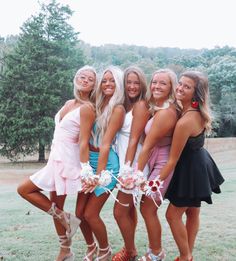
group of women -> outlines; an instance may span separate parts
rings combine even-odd
[[[161,69],[154,72],[148,88],[145,76],[140,68],[132,66],[123,71],[113,65],[103,71],[99,81],[95,70],[88,65],[78,70],[74,78],[74,99],[67,101],[55,116],[55,129],[49,158],[46,166],[31,176],[18,186],[18,192],[23,198],[52,216],[59,239],[60,249],[55,261],[72,261],[76,259],[71,249],[71,241],[79,225],[87,245],[84,261],[96,260],[101,261],[111,260],[118,261],[147,260],[164,260],[166,255],[162,247],[161,236],[161,226],[157,213],[164,197],[169,200],[166,216],[179,251],[179,256],[174,260],[179,261],[193,260],[193,248],[198,230],[201,201],[212,203],[211,192],[220,193],[220,186],[224,180],[209,153],[203,148],[205,134],[212,128],[208,102],[208,80],[202,73],[195,71],[186,71],[180,77],[178,83],[176,74],[171,69]],[[124,241],[124,245],[119,252],[112,255],[105,224],[100,216],[101,210],[112,191],[117,185],[118,191],[114,207],[114,216]],[[145,222],[149,243],[148,252],[139,258],[135,244],[135,232],[137,224],[137,213],[136,208],[140,201],[140,210]],[[66,196],[70,194],[77,194],[75,216],[63,210]],[[43,191],[51,192],[49,199]],[[186,224],[181,220],[186,213]],[[137,199],[141,193],[141,200]]]

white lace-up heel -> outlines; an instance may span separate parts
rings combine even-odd
[[[106,251],[106,253],[101,256],[97,256],[95,260],[95,261],[99,261],[105,259],[103,258],[107,258],[104,260],[108,261],[106,260],[110,260],[112,252],[112,250],[109,244],[108,247],[103,249],[99,248],[98,249],[98,255],[100,251]]]
[[[96,255],[98,247],[97,246],[96,242],[91,243],[93,244],[87,245],[88,248],[92,248],[86,255],[83,260],[84,261],[90,261],[92,259],[93,261],[93,257],[95,253]]]
[[[81,221],[75,216],[69,213],[67,213],[57,208],[55,203],[52,203],[52,205],[50,209],[49,209],[47,213],[53,217],[55,219],[59,220],[66,230],[66,235],[68,239],[71,239],[73,237],[77,230],[79,226]],[[65,227],[65,225],[66,224],[69,226]],[[58,211],[59,213],[55,212]]]

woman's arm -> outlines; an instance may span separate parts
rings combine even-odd
[[[91,105],[84,104],[86,105],[81,105],[80,112],[80,122],[83,124],[80,124],[79,144],[80,144],[80,161],[84,163],[88,162],[89,160],[89,140],[91,136],[92,127],[95,119],[95,112]]]
[[[173,109],[167,109],[163,110],[160,110],[155,114],[153,122],[151,128],[146,137],[141,151],[138,158],[138,170],[143,171],[144,168],[147,163],[150,156],[150,154],[155,145],[163,138],[170,133],[171,133],[174,128],[177,121],[177,116]]]
[[[180,157],[186,143],[191,133],[191,125],[190,127],[191,122],[187,122],[186,120],[179,120],[176,125],[173,136],[169,158],[167,162],[160,172],[160,180],[163,180],[168,177],[168,176],[174,169]]]
[[[144,132],[144,129],[148,120],[150,116],[150,114],[148,110],[147,105],[145,101],[139,101],[138,103],[137,101],[133,108],[133,118],[131,128],[131,132],[130,134],[128,147],[126,152],[125,163],[128,162],[132,163],[134,159],[137,148],[137,146],[141,137]]]
[[[102,170],[105,170],[108,159],[109,152],[111,144],[116,134],[122,126],[123,124],[125,113],[124,107],[120,105],[119,105],[114,108],[114,109],[110,118],[107,129],[102,140],[100,147],[97,170],[97,174],[101,175],[100,174]]]

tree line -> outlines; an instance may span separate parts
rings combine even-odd
[[[178,75],[186,69],[200,70],[208,74],[210,86],[211,108],[214,116],[213,131],[213,136],[220,137],[231,137],[236,136],[236,49],[228,46],[211,49],[185,49],[164,47],[160,48],[151,48],[143,46],[106,44],[98,47],[89,45],[79,39],[79,35],[68,22],[73,12],[68,6],[62,5],[55,0],[51,0],[48,4],[41,4],[40,11],[37,15],[33,15],[22,25],[20,34],[15,36],[0,37],[0,130],[0,154],[14,161],[22,155],[27,155],[38,152],[40,161],[45,160],[45,149],[49,146],[52,139],[54,124],[54,116],[56,112],[66,100],[73,97],[73,84],[72,80],[76,70],[86,64],[92,65],[99,71],[112,64],[118,66],[123,69],[130,65],[136,65],[143,69],[149,81],[153,72],[158,69],[167,67],[175,71]]]

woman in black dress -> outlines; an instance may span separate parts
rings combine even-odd
[[[174,238],[180,252],[180,256],[175,259],[175,261],[193,261],[192,253],[196,237],[199,227],[199,218],[201,202],[202,200],[212,205],[211,192],[220,193],[220,185],[225,181],[215,163],[207,151],[203,148],[205,136],[205,133],[209,132],[211,128],[211,121],[208,102],[209,98],[208,79],[202,73],[195,71],[187,71],[182,74],[176,89],[176,97],[181,103],[183,108],[181,116],[176,125],[173,137],[169,159],[167,163],[160,172],[160,179],[164,180],[173,169],[175,169],[172,180],[166,193],[165,198],[169,199],[170,203],[167,210],[166,217],[171,229]],[[182,220],[184,213],[186,214],[186,223],[184,224]]]

